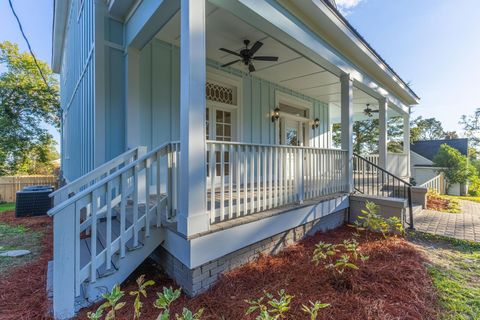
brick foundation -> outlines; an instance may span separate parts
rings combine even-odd
[[[300,240],[306,236],[313,234],[318,231],[324,231],[333,229],[343,224],[345,219],[345,211],[342,210],[321,218],[273,236],[209,262],[191,270],[162,247],[159,247],[152,256],[162,267],[166,273],[180,285],[185,293],[190,296],[195,296],[205,291],[215,283],[218,279],[220,274],[229,271],[255,259],[261,254],[276,254],[286,247]]]

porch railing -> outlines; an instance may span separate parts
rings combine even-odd
[[[353,164],[354,171],[353,174],[354,188],[358,193],[374,196],[406,199],[408,204],[409,214],[407,220],[407,215],[404,216],[404,222],[413,230],[413,210],[411,184],[407,182],[363,157],[354,153]]]
[[[426,188],[430,190],[433,190],[440,194],[445,194],[446,190],[445,189],[445,178],[443,173],[441,173],[436,176],[420,185],[418,186],[421,187]]]
[[[267,210],[293,203],[301,203],[306,199],[348,190],[347,167],[347,152],[340,150],[287,146],[251,144],[234,142],[207,141],[207,202],[212,224],[218,222]]]
[[[55,191],[49,195],[54,198],[54,205],[56,206],[70,197],[76,194],[86,187],[90,186],[114,172],[137,159],[142,155],[146,153],[146,147],[140,146],[127,151],[120,155],[91,171],[84,176],[80,177]]]
[[[152,150],[75,194],[49,211],[54,220],[54,304],[61,308],[64,301],[72,301],[71,293],[79,297],[82,283],[86,281],[92,283],[96,281],[100,270],[112,270],[112,258],[118,254],[120,258],[125,258],[127,246],[134,248],[139,246],[139,233],[143,230],[147,238],[152,228],[161,226],[163,208],[167,208],[167,220],[174,216],[177,205],[177,192],[176,181],[178,157],[180,148],[178,143],[167,143]],[[91,255],[81,255],[81,246],[87,240]]]

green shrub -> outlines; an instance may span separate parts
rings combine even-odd
[[[403,225],[401,221],[398,217],[391,217],[387,219],[378,214],[378,208],[379,206],[372,202],[366,200],[365,208],[358,217],[354,224],[357,228],[357,230],[361,230],[366,232],[367,236],[369,231],[377,232],[382,234],[385,239],[389,234],[399,234],[404,235],[405,231]]]
[[[264,292],[264,296],[257,299],[244,301],[250,305],[245,314],[248,315],[255,313],[257,313],[256,320],[274,320],[286,318],[285,314],[290,308],[290,304],[294,296],[287,294],[283,289],[278,292],[278,298],[274,298],[274,296],[268,292]],[[265,297],[269,300],[266,301]]]

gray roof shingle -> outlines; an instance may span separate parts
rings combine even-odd
[[[446,144],[458,150],[462,154],[466,156],[468,155],[468,138],[461,138],[459,139],[433,140],[428,140],[416,141],[410,145],[411,151],[415,152],[428,159],[433,161],[433,159],[438,152],[442,144]]]

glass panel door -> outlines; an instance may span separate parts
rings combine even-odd
[[[206,110],[206,134],[208,140],[225,141],[230,141],[234,140],[234,131],[233,127],[234,123],[234,111],[221,109],[214,106],[209,106]],[[224,153],[224,170],[225,176],[229,176],[230,156],[227,147]],[[221,176],[221,156],[220,151],[216,151],[215,157],[216,165],[215,171],[217,176]],[[210,176],[209,163],[210,158],[209,151],[207,151],[207,176]]]

